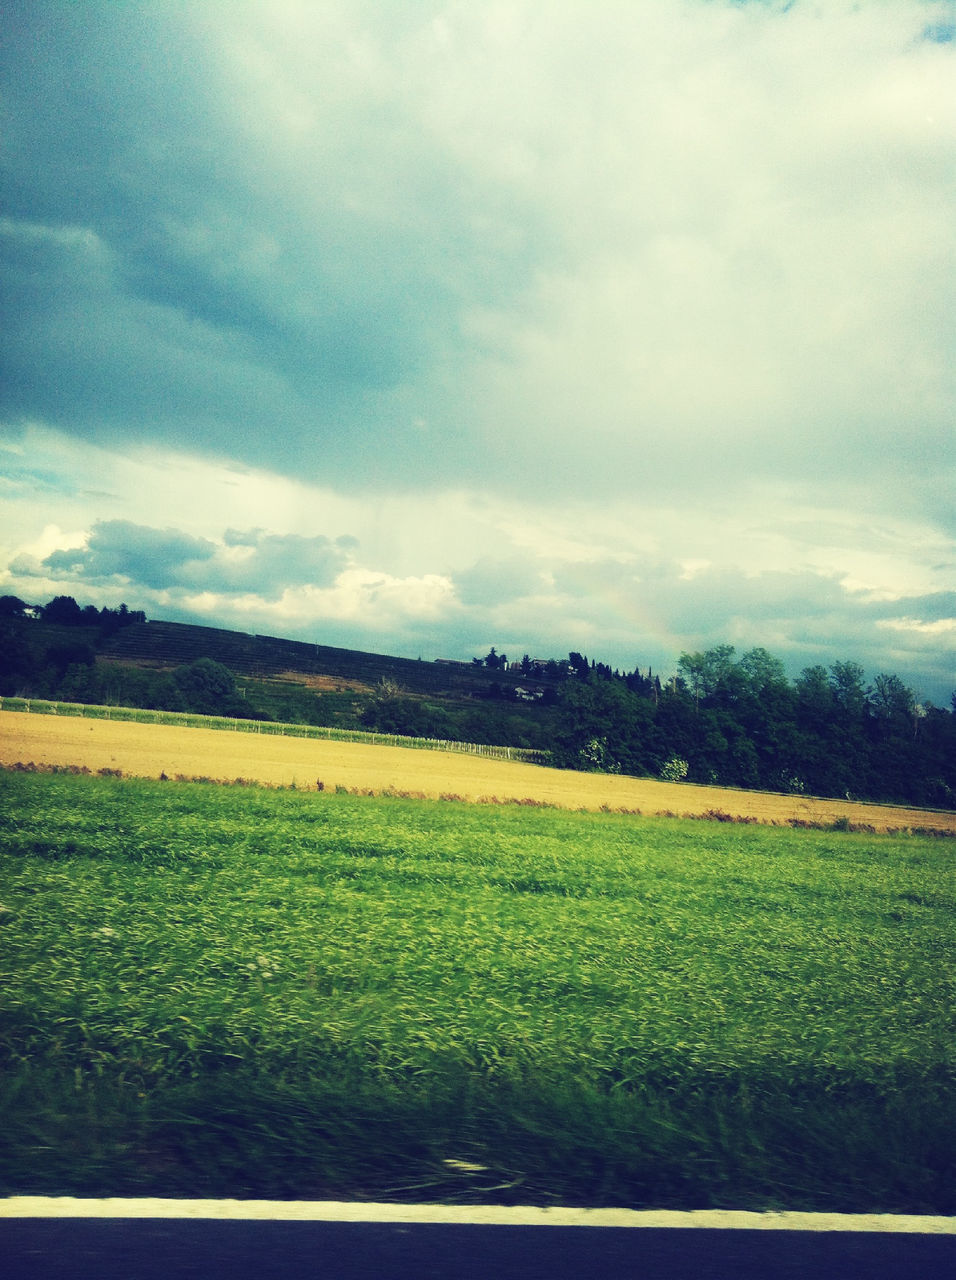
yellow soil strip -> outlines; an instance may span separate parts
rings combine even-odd
[[[826,824],[842,817],[878,830],[925,827],[956,833],[956,814],[840,801],[668,783],[653,780],[573,772],[461,754],[236,732],[0,711],[0,764],[84,765],[93,771],[109,767],[134,776],[158,777],[161,773],[232,780],[239,777],[271,784],[313,789],[320,778],[328,790],[337,786],[383,791],[389,788],[437,797],[450,793],[471,800],[493,796],[502,800],[530,798],[569,808],[639,810],[648,816],[663,812],[692,815],[714,810],[781,824],[793,819]]]

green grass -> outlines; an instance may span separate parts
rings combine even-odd
[[[4,1147],[0,1159],[0,1192],[389,1198],[699,1207],[716,1206],[950,1213],[956,1211],[956,937],[951,842],[485,806],[56,775],[0,773],[0,1037]]]

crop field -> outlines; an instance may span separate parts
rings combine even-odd
[[[6,770],[0,772],[0,1052],[3,1058],[0,1193],[209,1195],[842,1210],[953,1213],[956,1209],[956,955],[954,847],[950,840],[639,817],[630,815]]]
[[[469,800],[532,801],[571,809],[624,810],[650,815],[697,816],[716,813],[768,823],[817,825],[848,824],[883,831],[931,829],[956,836],[956,813],[913,809],[841,800],[736,790],[613,775],[567,771],[479,754],[412,749],[369,742],[279,735],[276,725],[261,733],[238,732],[208,718],[188,716],[189,724],[147,724],[122,720],[0,711],[0,766],[25,763],[113,770],[140,777],[250,779],[269,785],[314,789],[320,780],[324,787],[376,792],[403,792],[433,798],[451,795]],[[214,722],[219,728],[191,727]]]
[[[65,719],[89,719],[109,722],[171,727],[212,729],[252,735],[398,746],[408,749],[443,750],[483,755],[489,758],[543,762],[544,752],[529,748],[470,743],[441,739],[416,737],[356,729],[351,727],[242,719],[189,712],[177,712],[133,707],[94,705],[12,697],[1,697],[0,711],[23,712]]]

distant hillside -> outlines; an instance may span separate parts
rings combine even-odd
[[[46,615],[58,616],[57,608],[24,606],[19,600],[0,623],[0,696],[19,696],[309,724],[537,750],[548,749],[556,731],[556,677],[543,670],[524,674],[470,662],[410,659],[171,621],[148,621],[125,610],[120,624],[103,626],[96,611],[82,610],[70,599],[69,625],[51,624]]]
[[[98,659],[158,669],[170,669],[208,657],[239,675],[255,679],[266,679],[284,675],[298,675],[306,683],[312,676],[354,682],[370,689],[387,679],[409,692],[437,696],[484,696],[503,673],[470,663],[416,660],[188,624],[160,621],[145,621],[128,626],[105,641],[98,649]],[[548,684],[547,679],[521,677],[521,683]]]
[[[60,597],[43,607],[0,596],[0,696],[18,696],[317,725],[421,738],[549,751],[552,761],[563,767],[799,794],[847,797],[943,809],[956,809],[956,714],[920,701],[893,673],[879,673],[868,686],[863,668],[852,661],[808,668],[792,683],[779,659],[761,648],[741,655],[729,644],[679,658],[677,675],[664,685],[648,671],[619,672],[572,651],[566,661],[526,659],[504,668],[493,649],[483,663],[404,658],[183,623],[147,620],[122,606],[115,611],[80,608],[72,598]]]

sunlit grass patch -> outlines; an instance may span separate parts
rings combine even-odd
[[[3,885],[0,918],[0,1024],[8,1150],[0,1170],[7,1191],[501,1198],[628,1204],[717,1204],[952,1212],[956,974],[951,843],[931,840],[504,806],[75,776],[0,773]]]

